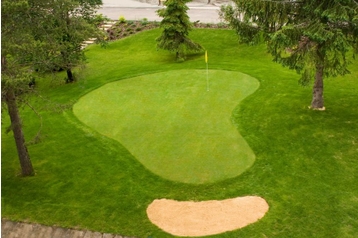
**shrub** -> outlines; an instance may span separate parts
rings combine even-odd
[[[226,28],[227,26],[228,25],[222,22],[221,22],[217,24],[218,28]]]
[[[146,25],[149,23],[147,18],[143,18],[141,21],[141,24],[145,26]]]
[[[102,15],[104,14],[97,14],[92,20],[93,24],[96,24],[94,25],[99,26],[105,22],[105,21],[109,21],[109,18],[108,18],[104,16]]]
[[[126,21],[126,19],[122,16],[120,16],[119,21],[119,23],[125,23]]]

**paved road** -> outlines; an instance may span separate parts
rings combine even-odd
[[[157,4],[152,4],[144,3],[134,0],[104,0],[102,8],[97,11],[104,15],[113,20],[118,20],[121,15],[128,20],[140,20],[146,18],[150,21],[160,21],[163,19],[156,15],[156,10],[163,8]],[[188,14],[192,22],[197,21],[208,23],[218,23],[222,21],[219,18],[218,12],[220,8],[220,4],[214,5],[202,3],[188,3],[189,11],[188,9]]]

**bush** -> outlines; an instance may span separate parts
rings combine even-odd
[[[147,18],[144,18],[141,20],[141,24],[144,26],[148,24],[149,23]]]
[[[130,21],[132,20],[128,21],[127,20],[127,25],[130,26],[134,24],[134,21]]]
[[[110,21],[108,20],[110,19],[104,16],[102,15],[104,14],[98,14],[92,19],[92,23],[96,25],[96,26],[100,26],[102,24],[106,21]]]
[[[228,25],[222,22],[221,22],[217,24],[218,28],[226,28],[227,26]]]
[[[122,16],[120,16],[119,21],[119,23],[125,23],[126,21],[126,19]]]

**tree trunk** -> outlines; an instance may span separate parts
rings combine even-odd
[[[34,171],[32,165],[27,148],[25,144],[25,140],[22,129],[21,121],[18,110],[16,101],[16,97],[14,92],[11,88],[6,93],[6,103],[8,107],[8,110],[11,122],[11,127],[13,132],[19,158],[22,172],[23,177],[24,176],[29,176],[34,175]]]
[[[74,80],[73,74],[71,70],[72,69],[67,69],[67,82],[73,82]]]
[[[316,109],[324,110],[323,90],[323,66],[317,66],[316,69],[315,81],[313,87],[313,96],[311,104],[311,108]]]

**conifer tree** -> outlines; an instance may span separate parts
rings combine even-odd
[[[199,52],[203,50],[202,46],[194,42],[188,38],[189,32],[192,28],[192,23],[191,23],[187,14],[187,10],[189,9],[186,4],[189,0],[167,0],[165,3],[166,8],[160,9],[157,12],[160,17],[164,17],[159,26],[163,29],[161,36],[157,38],[157,47],[161,49],[167,50],[176,53],[176,60],[184,60],[186,52]]]
[[[301,75],[300,82],[306,86],[313,79],[313,96],[311,104],[311,108],[324,110],[323,91],[323,81],[324,77],[343,75],[349,73],[347,66],[352,61],[348,58],[348,54],[352,49],[356,54],[358,51],[358,2],[355,0],[298,0],[234,0],[235,6],[223,6],[221,10],[221,15],[238,33],[239,41],[252,44],[260,42],[264,39],[267,43],[269,52],[272,54],[274,61],[295,70]]]
[[[27,69],[30,65],[29,60],[33,53],[36,43],[32,35],[31,31],[27,26],[31,25],[29,21],[29,16],[31,9],[27,1],[23,0],[3,0],[1,3],[1,86],[1,96],[2,108],[6,108],[10,117],[11,125],[9,129],[13,134],[20,163],[22,176],[30,176],[34,174],[32,163],[25,142],[24,134],[22,128],[22,124],[18,108],[18,99],[22,97],[29,88],[29,84],[31,77],[31,72]]]
[[[83,52],[80,47],[82,42],[98,30],[91,23],[94,8],[102,1],[98,0],[2,0],[1,5],[1,101],[2,109],[7,109],[11,124],[9,129],[13,134],[21,167],[21,175],[28,176],[34,175],[34,171],[26,145],[19,109],[21,103],[28,103],[25,96],[33,90],[29,86],[33,83],[34,69],[41,71],[47,69],[52,69],[56,66],[63,67],[70,70],[83,58]],[[63,59],[63,52],[64,52],[70,57]],[[64,17],[69,12],[68,9],[72,9],[68,17]],[[80,3],[82,7],[77,7]]]

